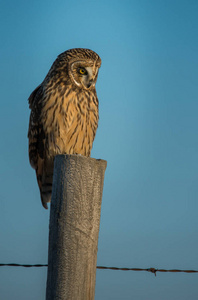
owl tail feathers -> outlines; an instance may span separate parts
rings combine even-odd
[[[37,175],[37,179],[40,192],[40,195],[42,204],[45,209],[48,209],[48,207],[47,203],[51,202],[52,186],[52,176],[54,175],[47,176],[47,178],[42,176],[38,174]]]
[[[51,202],[51,192],[41,192],[43,191],[40,192],[41,196],[41,200],[42,204],[45,209],[48,209],[48,207],[47,203]]]
[[[48,209],[48,207],[47,202],[48,204],[51,200],[52,189],[53,175],[53,160],[48,161],[44,161],[41,157],[38,163],[38,167],[36,171],[38,185],[40,190],[41,201],[44,208],[47,209]]]
[[[51,202],[52,189],[53,173],[49,173],[51,174],[45,174],[42,179],[42,184],[40,188],[41,201],[44,208],[47,209],[48,209],[48,207],[47,203]]]

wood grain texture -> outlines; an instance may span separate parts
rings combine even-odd
[[[77,155],[60,155],[55,157],[53,184],[52,199],[50,217],[49,240],[48,271],[46,300],[58,299],[65,300],[93,300],[95,292],[95,285],[98,239],[104,175],[107,164],[105,160],[98,160],[88,157]]]

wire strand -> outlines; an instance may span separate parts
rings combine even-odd
[[[189,270],[171,269],[167,269],[169,270],[164,269],[148,268],[122,268],[114,267],[100,266],[95,267],[98,269],[106,270],[123,271],[145,271],[150,272],[156,275],[157,272],[168,272],[177,273],[181,272],[188,273],[198,273],[198,270]],[[46,267],[49,265],[45,264],[22,264],[11,263],[7,264],[0,264],[0,267],[4,266],[13,267],[23,267],[27,268],[36,267]]]

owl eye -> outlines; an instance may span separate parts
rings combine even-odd
[[[78,71],[79,74],[83,75],[87,75],[87,70],[84,68],[79,68]]]

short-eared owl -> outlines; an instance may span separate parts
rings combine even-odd
[[[51,198],[54,157],[59,154],[80,154],[86,156],[90,156],[91,151],[98,124],[98,101],[95,86],[101,62],[100,57],[92,50],[80,48],[76,48],[67,51],[59,55],[52,66],[44,80],[32,93],[29,98],[29,105],[31,110],[28,135],[29,141],[29,157],[31,166],[35,169],[43,206],[47,209],[47,202],[50,202]]]

